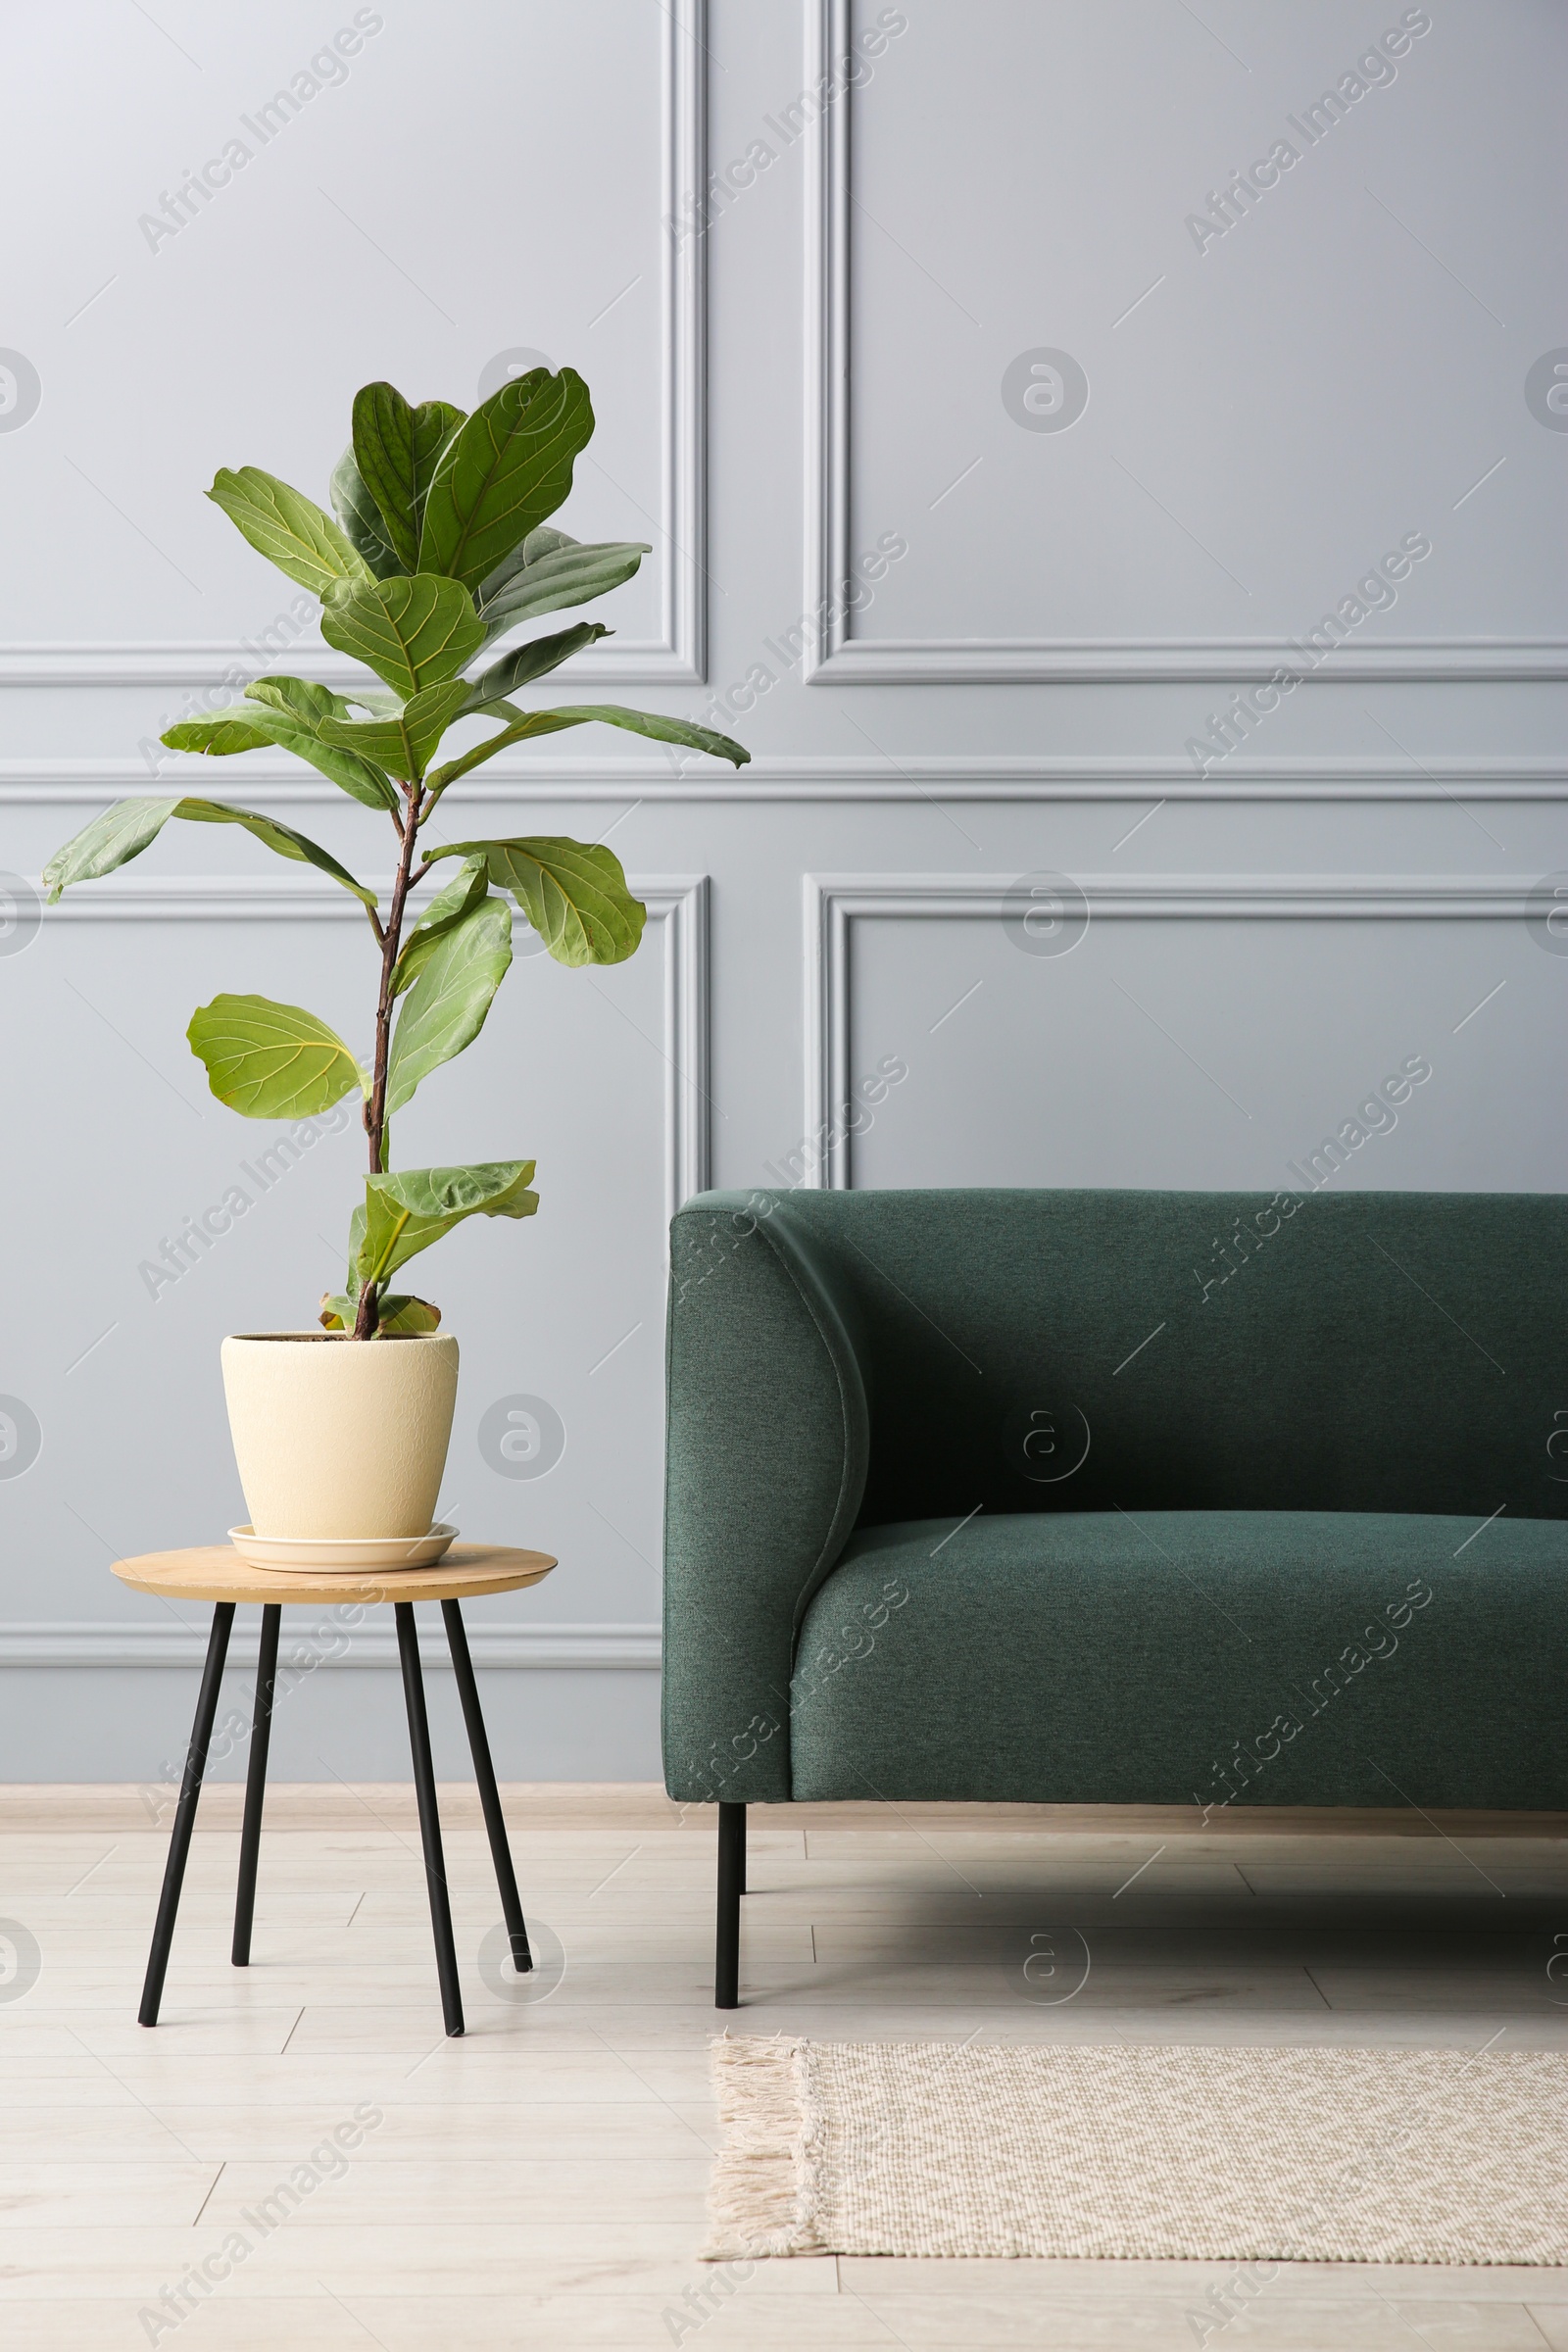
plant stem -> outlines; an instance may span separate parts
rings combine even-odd
[[[405,786],[405,813],[399,828],[400,852],[382,942],[382,965],[377,1006],[371,1092],[363,1116],[368,1139],[369,1173],[385,1173],[385,1102],[393,1006],[393,979],[400,949],[403,923],[420,819],[421,786],[416,781]],[[378,1284],[367,1281],[361,1293],[353,1337],[358,1340],[376,1336]]]

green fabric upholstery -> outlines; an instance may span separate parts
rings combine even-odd
[[[742,1211],[681,1213],[674,1222],[666,1347],[665,1653],[681,1663],[664,1681],[663,1740],[668,1788],[686,1799],[774,1800],[790,1796],[787,1738],[776,1737],[787,1716],[799,1616],[854,1528],[863,1492],[870,1428],[858,1353],[807,1233],[796,1233],[787,1248]],[[843,1302],[858,1330],[853,1298]]]
[[[803,1620],[791,1742],[795,1797],[1380,1806],[1568,1809],[1568,1549],[1561,1521],[1496,1519],[1477,1537],[1473,1519],[1354,1513],[1114,1511],[976,1518],[955,1536],[948,1520],[859,1530]]]
[[[1396,1803],[1373,1764],[1418,1803],[1562,1803],[1562,1717],[1545,1706],[1568,1569],[1568,1463],[1546,1449],[1568,1421],[1568,1203],[1556,1196],[1352,1193],[1310,1196],[989,1190],[700,1196],[674,1219],[668,1350],[664,1734],[666,1785],[681,1799],[856,1794],[888,1773],[887,1795],[1191,1800],[1213,1768],[1284,1711],[1277,1678],[1299,1654],[1327,1667],[1419,1573],[1435,1592],[1389,1659],[1374,1662],[1254,1776],[1252,1802]],[[1121,1516],[1178,1531],[1171,1559],[1204,1553],[1251,1638],[1250,1666],[1213,1648],[1223,1621]],[[870,1627],[877,1646],[822,1681],[808,1660],[846,1622]],[[867,1584],[890,1546],[911,1596],[896,1610]],[[1156,1705],[1149,1662],[1164,1655],[1170,1687]]]

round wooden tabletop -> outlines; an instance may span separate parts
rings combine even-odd
[[[174,1598],[256,1603],[318,1602],[325,1598],[362,1604],[453,1599],[504,1592],[537,1583],[558,1563],[553,1556],[527,1549],[455,1543],[440,1560],[425,1567],[403,1570],[312,1571],[266,1569],[253,1565],[228,1544],[161,1551],[116,1562],[113,1573],[131,1588]]]

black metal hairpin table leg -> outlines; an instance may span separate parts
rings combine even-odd
[[[743,1803],[720,1802],[718,1806],[717,1865],[717,1907],[715,1956],[715,2008],[730,2009],[738,2007],[738,1973],[740,1931],[740,1900],[744,1872],[746,1807]]]
[[[231,1957],[234,1967],[249,1965],[271,1716],[273,1704],[281,1613],[281,1604],[263,1604],[252,1734],[248,1764]]]
[[[445,2028],[449,2036],[463,2035],[465,2028],[440,1827],[416,1622],[412,1602],[396,1602],[395,1611],[420,1827]]]
[[[208,1649],[171,1843],[138,2017],[142,2027],[156,2027],[192,1832],[214,1725],[235,1604],[229,1601],[215,1603]]]
[[[466,1725],[514,1968],[518,1974],[530,1971],[533,1965],[496,1778],[459,1600],[446,1598],[441,1605],[450,1653]]]

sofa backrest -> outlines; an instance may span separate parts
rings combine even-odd
[[[1568,1200],[1556,1195],[1349,1193],[1313,1195],[987,1189],[705,1196],[685,1213],[728,1210],[827,1288],[849,1334],[864,1384],[870,1438],[857,1522],[1053,1509],[1261,1508],[1568,1516]]]

